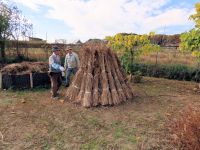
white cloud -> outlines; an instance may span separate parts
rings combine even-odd
[[[67,26],[71,28],[71,37],[76,38],[86,39],[91,38],[103,38],[107,35],[111,35],[122,32],[147,33],[151,31],[156,31],[162,27],[175,26],[191,26],[191,22],[187,21],[189,16],[193,10],[182,5],[174,7],[168,7],[167,9],[163,9],[164,6],[167,6],[169,0],[134,0],[130,1],[124,0],[90,0],[88,1],[80,0],[20,0],[15,0],[15,1],[31,8],[35,10],[39,10],[41,6],[47,6],[50,8],[45,16],[49,18],[63,20]]]

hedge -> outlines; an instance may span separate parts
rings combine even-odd
[[[140,71],[141,72],[143,76],[147,76],[154,77],[172,79],[177,80],[192,81],[199,82],[200,80],[200,70],[199,70],[196,68],[189,67],[185,65],[180,64],[166,65],[156,65],[150,64],[136,63],[132,63],[134,64],[129,64],[128,67],[129,73],[133,74],[133,76],[136,71]]]

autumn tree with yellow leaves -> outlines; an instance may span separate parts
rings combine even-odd
[[[189,52],[194,56],[197,58],[198,63],[198,67],[200,70],[200,2],[199,2],[195,5],[196,11],[196,13],[192,15],[191,15],[189,19],[193,20],[196,24],[195,28],[191,30],[188,32],[186,32],[182,34],[181,35],[180,39],[181,39],[180,47],[179,47],[181,52]]]
[[[156,44],[152,43],[151,44],[150,37],[155,35],[154,31],[153,33],[152,31],[149,35],[145,34],[146,35],[127,34],[123,34],[121,33],[117,34],[114,36],[110,36],[106,37],[106,41],[107,40],[109,45],[112,49],[116,51],[121,55],[123,56],[122,63],[125,67],[126,72],[129,72],[130,71],[128,65],[129,67],[131,63],[132,65],[136,59],[140,56],[143,55],[147,55],[153,52],[159,52],[160,50],[160,46]]]

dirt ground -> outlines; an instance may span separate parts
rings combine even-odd
[[[192,82],[185,82],[162,79],[150,78],[144,78],[143,82],[139,84],[133,84],[133,87],[137,95],[135,99],[121,105],[113,107],[102,107],[86,109],[69,102],[62,103],[62,101],[51,101],[49,89],[37,89],[30,91],[0,91],[0,149],[5,150],[13,149],[14,150],[41,150],[61,150],[94,149],[98,150],[105,149],[121,150],[122,149],[139,150],[174,149],[172,145],[169,144],[169,133],[166,127],[169,119],[174,117],[177,113],[190,104],[194,105],[200,102],[200,93],[198,93],[193,90],[196,84]],[[62,88],[61,93],[62,97],[66,89]]]

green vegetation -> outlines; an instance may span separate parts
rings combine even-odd
[[[154,77],[172,79],[177,80],[194,81],[199,82],[200,80],[200,72],[198,69],[186,66],[186,65],[179,64],[167,65],[159,65],[155,66],[154,64],[148,64],[138,63],[134,62],[136,63],[130,64],[126,66],[131,74],[135,75],[136,73],[136,76],[138,71],[142,73],[143,76],[147,76]]]
[[[109,43],[108,44],[115,50],[121,54],[125,56],[128,63],[133,63],[138,57],[142,55],[146,55],[152,52],[156,52],[160,51],[160,46],[158,45],[152,44],[149,38],[154,35],[154,33],[150,33],[150,35],[136,35],[132,34],[128,35],[124,34],[116,34],[116,35],[112,37],[110,36],[106,37]],[[128,71],[126,67],[125,66],[126,71]]]
[[[196,13],[190,16],[190,19],[194,21],[195,21],[196,25],[197,26],[195,27],[200,29],[200,2],[198,2],[198,4],[197,2],[195,6],[196,10]]]
[[[6,40],[8,40],[13,39],[17,41],[17,46],[16,44],[17,52],[18,56],[20,56],[19,49],[19,43],[18,45],[19,37],[21,36],[25,38],[31,35],[32,25],[24,16],[23,18],[20,10],[19,10],[17,6],[13,5],[9,6],[5,1],[0,1],[0,59],[1,57],[0,61],[5,61],[5,50]]]
[[[183,33],[180,38],[181,38],[180,51],[183,52],[191,52],[191,54],[197,58],[199,64],[200,62],[200,3],[198,3],[195,5],[196,9],[196,14],[191,15],[190,18],[191,19],[196,23],[196,28],[191,30],[191,31]]]
[[[183,52],[191,52],[193,56],[195,56],[197,59],[199,63],[200,61],[200,29],[192,29],[191,31],[183,33],[182,35],[181,33],[181,38],[180,51]]]

